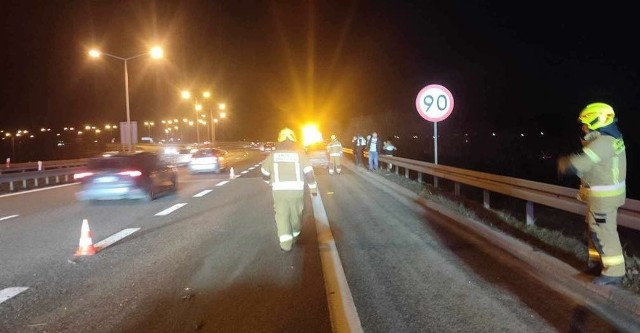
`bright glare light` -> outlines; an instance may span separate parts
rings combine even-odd
[[[163,58],[164,54],[162,47],[157,46],[150,49],[150,54],[152,58],[157,59]]]
[[[227,107],[226,106],[224,103],[220,103],[219,105],[219,109],[222,110],[223,110]]]
[[[197,111],[201,111],[202,109],[202,105],[200,104],[196,104],[195,106],[195,110]]]
[[[303,143],[306,147],[307,146],[314,143],[321,142],[322,142],[322,135],[318,129],[317,126],[313,125],[307,125],[302,128],[303,135]]]
[[[221,118],[225,118],[226,117],[226,113],[225,112],[221,112],[220,115]]]
[[[95,58],[97,58],[101,56],[101,52],[95,49],[91,49],[88,53],[90,57]]]
[[[206,91],[204,92],[203,93],[203,97],[206,98],[210,98],[211,94],[210,92]]]
[[[185,90],[181,92],[181,95],[183,99],[189,99],[191,98],[191,94],[190,92]]]

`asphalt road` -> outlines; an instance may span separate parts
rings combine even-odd
[[[261,180],[258,164],[265,156],[257,152],[249,152],[230,162],[238,178],[230,180],[228,173],[190,176],[183,169],[179,176],[179,191],[150,202],[107,202],[92,204],[75,201],[74,194],[80,187],[70,185],[0,198],[0,291],[16,287],[29,288],[0,303],[0,332],[331,332],[331,323],[316,231],[310,200],[307,196],[302,237],[292,253],[280,252],[277,242],[270,190]],[[328,176],[324,168],[316,168],[320,191],[363,331],[369,332],[609,332],[617,329],[608,319],[531,276],[530,268],[489,241],[440,214],[400,200],[348,167],[341,176]],[[83,218],[88,220],[95,244],[123,230],[140,229],[92,256],[75,257]]]

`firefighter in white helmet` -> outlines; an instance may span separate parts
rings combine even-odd
[[[331,140],[327,146],[327,150],[329,155],[329,175],[333,175],[337,173],[339,175],[341,172],[341,164],[342,150],[343,148],[341,143],[337,139],[335,135],[331,135]]]
[[[625,145],[621,133],[616,125],[615,113],[612,107],[604,103],[591,103],[579,115],[578,120],[585,135],[582,152],[578,154],[558,158],[558,172],[564,174],[569,173],[577,175],[581,180],[581,189],[579,198],[587,204],[588,210],[586,219],[589,229],[588,251],[589,257],[587,270],[599,276],[592,281],[597,285],[620,285],[625,275],[625,263],[617,228],[617,209],[624,204],[626,196],[626,158]]]
[[[312,167],[305,153],[296,142],[295,134],[290,128],[283,128],[278,135],[278,144],[275,151],[271,152],[263,162],[261,170],[264,181],[271,185],[274,203],[275,217],[278,238],[281,249],[288,252],[301,232],[302,224],[302,213],[304,205],[304,188],[305,182],[313,196],[317,196],[317,186]]]

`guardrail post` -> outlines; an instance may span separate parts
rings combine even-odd
[[[409,178],[409,168],[405,168],[405,178]]]
[[[418,172],[418,183],[422,183],[422,174],[423,176],[422,172]]]
[[[34,178],[34,181],[35,187],[38,187],[38,178],[36,178],[38,177]]]
[[[8,182],[10,183],[10,191],[13,192],[14,190],[14,184],[13,184],[14,182],[12,181]]]
[[[65,182],[66,182],[70,181],[68,179],[68,175],[65,175]]]
[[[526,224],[529,225],[533,225],[535,224],[534,215],[534,206],[533,202],[529,201],[527,201],[526,204]]]
[[[399,166],[397,165],[395,165],[395,171],[396,175],[399,175]]]
[[[456,182],[454,184],[454,192],[456,196],[460,196],[460,184]]]
[[[483,204],[485,209],[490,209],[490,192],[487,190],[483,190]]]
[[[25,178],[23,181],[23,188],[26,189],[27,187],[27,181]]]
[[[438,188],[438,177],[435,177],[434,175],[434,187],[437,188]]]
[[[48,185],[49,185],[50,181],[49,183],[49,176],[45,176],[45,184]]]
[[[60,183],[59,179],[59,175],[56,175],[55,180],[56,178],[56,183]]]

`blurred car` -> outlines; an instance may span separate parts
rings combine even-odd
[[[276,150],[276,144],[273,142],[267,142],[262,146],[261,145],[260,150],[263,152],[269,152],[275,150]]]
[[[317,167],[322,167],[327,168],[329,163],[327,148],[327,144],[323,142],[318,142],[305,146],[305,151],[309,159],[312,166]]]
[[[214,148],[202,148],[193,153],[190,161],[188,165],[189,172],[192,174],[203,172],[211,172],[220,173],[222,170],[227,169],[227,163],[226,158],[227,152],[223,150]]]
[[[129,199],[141,199],[149,201],[155,199],[158,194],[168,191],[177,191],[177,169],[173,166],[162,163],[158,154],[150,152],[144,152],[128,153],[122,152],[115,154],[107,154],[100,157],[90,159],[87,164],[87,169],[83,172],[74,175],[74,179],[81,182],[82,190],[76,193],[77,199],[83,201]]]

